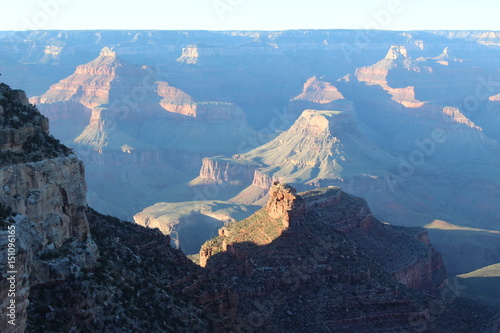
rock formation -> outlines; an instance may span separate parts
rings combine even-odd
[[[314,103],[323,104],[328,104],[338,100],[345,100],[344,96],[339,92],[337,88],[330,83],[317,78],[318,77],[313,77],[308,79],[304,85],[302,93],[292,99],[292,101],[299,100],[309,101]]]
[[[90,235],[88,220],[85,214],[86,206],[86,187],[83,164],[69,150],[48,134],[48,122],[28,101],[23,92],[12,90],[3,83],[0,87],[0,102],[2,106],[0,134],[2,145],[1,154],[0,177],[2,185],[0,189],[0,204],[10,208],[15,215],[13,224],[18,238],[15,269],[6,269],[7,259],[2,261],[2,274],[8,271],[17,271],[16,316],[16,326],[11,326],[4,320],[0,323],[2,332],[23,332],[26,324],[26,310],[30,288],[41,285],[61,282],[82,271],[93,268],[98,257],[96,245]],[[3,231],[0,246],[4,251],[7,247],[7,232]],[[8,290],[5,279],[2,283],[2,300],[8,299],[4,293]],[[4,319],[6,307],[2,307],[0,311]],[[2,259],[6,253],[2,251]]]
[[[308,330],[320,330],[340,331],[347,330],[368,331],[371,325],[377,325],[379,330],[388,331],[400,329],[412,330],[413,320],[417,321],[422,329],[431,331],[434,325],[431,313],[422,294],[405,288],[401,283],[411,288],[438,295],[446,279],[446,275],[440,255],[431,247],[422,229],[414,230],[383,224],[374,218],[363,200],[349,195],[334,187],[297,194],[291,186],[275,183],[271,189],[268,204],[254,215],[242,221],[232,223],[219,232],[219,236],[205,243],[200,252],[200,263],[208,269],[230,279],[239,297],[248,301],[239,305],[239,310],[247,324],[265,333],[274,329],[297,331],[307,326]]]
[[[124,66],[123,63],[111,49],[106,47],[101,50],[99,57],[84,65],[78,66],[74,74],[54,85],[44,94],[40,96],[32,98],[31,102],[37,104],[46,104],[58,102],[72,101],[76,101],[90,109],[96,106],[109,103],[110,97],[111,83],[120,75],[124,74],[120,72]]]
[[[203,181],[213,183],[219,183],[230,182],[234,183],[247,184],[251,183],[254,177],[254,174],[260,164],[248,164],[240,163],[241,159],[233,158],[215,157],[213,158],[203,158],[202,165],[200,171],[200,177]]]
[[[316,186],[338,185],[347,187],[355,193],[360,193],[371,188],[375,191],[387,186],[383,171],[398,167],[400,162],[394,157],[369,142],[357,128],[353,112],[305,110],[292,127],[268,143],[247,153],[228,158],[215,158],[205,159],[199,176],[205,183],[210,182],[218,183],[225,182],[242,184],[249,187],[232,200],[237,202],[249,204],[263,197],[274,179],[295,184],[305,184],[311,187]]]
[[[388,81],[390,73],[399,72],[396,75],[400,81],[407,73],[418,73],[431,71],[431,68],[421,68],[413,59],[409,57],[405,46],[392,46],[384,59],[371,66],[356,69],[356,77],[359,81],[364,82],[370,85],[379,85],[392,96],[394,101],[403,105],[408,108],[418,108],[424,105],[424,102],[418,101],[415,97],[415,86],[399,87],[392,87]]]
[[[354,112],[354,104],[350,101],[345,99],[345,98],[333,84],[322,79],[323,78],[312,77],[305,82],[301,93],[295,97],[291,99],[286,109],[286,112],[296,119],[305,109],[330,110]]]

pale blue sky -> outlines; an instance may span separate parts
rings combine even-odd
[[[453,30],[500,30],[500,0],[477,0],[473,1],[453,0],[304,0],[160,0],[121,1],[109,0],[0,0],[0,30],[69,29],[104,29],[225,30],[343,29],[361,28],[395,30],[415,30],[430,29]]]

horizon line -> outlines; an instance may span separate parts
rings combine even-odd
[[[135,29],[137,28],[129,29],[119,29],[121,28],[114,29],[104,28],[102,29],[48,29],[26,30],[0,30],[0,32],[19,32],[23,33],[30,32],[72,31],[147,31],[152,31],[163,32],[188,31],[225,32],[275,32],[298,31],[370,31],[393,32],[491,32],[500,33],[500,30],[476,29],[407,29],[409,30],[401,29],[372,29],[350,28],[319,28],[275,29]]]

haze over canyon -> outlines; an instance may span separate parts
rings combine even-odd
[[[228,332],[245,329],[262,332],[326,331],[389,332],[444,332],[448,329],[494,333],[498,328],[500,240],[500,33],[483,31],[412,31],[322,30],[252,31],[54,31],[0,32],[0,63],[1,85],[1,204],[19,215],[12,217],[24,231],[26,289],[31,291],[33,305],[28,308],[28,293],[21,300],[19,332],[32,330],[46,318],[70,317],[68,328],[57,318],[42,324],[47,333],[70,328],[117,332],[122,328],[137,329],[145,324],[130,313],[148,295],[152,296],[143,306],[168,313],[150,321],[157,331],[207,331]],[[56,304],[67,290],[79,290],[78,301],[44,307],[44,298]],[[101,301],[114,304],[100,320],[96,308]],[[153,279],[151,287],[135,285],[134,279]],[[142,277],[140,271],[151,261],[155,266]],[[77,315],[85,303],[84,316]],[[465,322],[453,322],[462,315]],[[204,267],[194,265],[185,255]],[[101,292],[102,300],[92,301]]]

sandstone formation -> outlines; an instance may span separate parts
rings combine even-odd
[[[111,49],[106,47],[101,50],[99,57],[87,64],[78,66],[72,75],[51,86],[51,88],[44,94],[40,96],[32,98],[31,102],[35,104],[48,104],[57,102],[76,101],[90,109],[103,104],[107,104],[111,102],[110,91],[116,78],[120,77],[121,75],[128,74],[133,71],[140,75],[140,67],[132,69],[124,64]],[[123,74],[123,70],[130,72]]]

